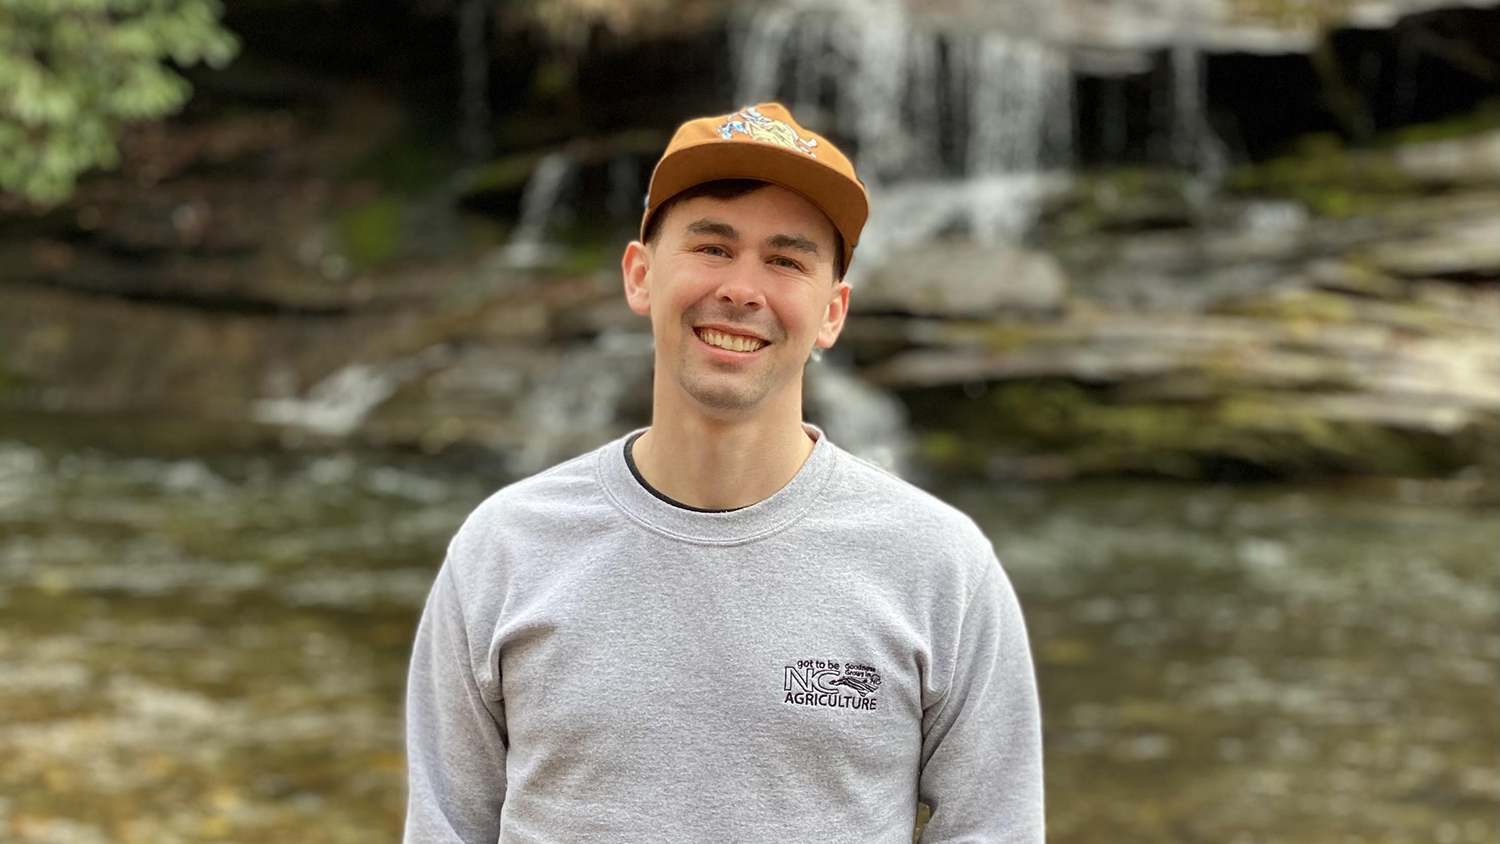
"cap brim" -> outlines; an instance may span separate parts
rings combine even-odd
[[[828,216],[844,240],[844,263],[847,268],[868,214],[868,200],[864,190],[855,182],[802,152],[762,143],[708,141],[676,150],[660,161],[652,177],[647,211],[642,220],[642,237],[651,218],[666,200],[698,184],[721,179],[746,178],[773,183],[804,196]]]

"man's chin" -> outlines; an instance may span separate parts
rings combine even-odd
[[[707,409],[723,413],[742,413],[752,410],[760,404],[763,396],[751,396],[739,391],[716,389],[695,389],[689,388],[687,392],[697,404]]]
[[[769,392],[762,385],[750,379],[732,377],[717,377],[710,374],[705,376],[683,378],[679,383],[687,395],[698,405],[708,410],[726,414],[738,414],[752,411],[764,402]]]

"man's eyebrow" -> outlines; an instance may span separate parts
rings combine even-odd
[[[739,239],[739,234],[735,228],[727,223],[709,218],[702,218],[688,225],[687,230],[689,234],[715,236],[735,240]]]
[[[689,234],[713,236],[733,240],[739,240],[738,230],[728,223],[710,218],[702,218],[689,224],[686,229]],[[765,242],[768,247],[774,249],[789,249],[815,255],[821,254],[817,243],[809,238],[800,235],[776,234],[767,238]]]
[[[806,237],[798,235],[777,234],[767,238],[766,245],[773,249],[788,249],[805,252],[814,255],[819,255],[818,245],[812,240]]]

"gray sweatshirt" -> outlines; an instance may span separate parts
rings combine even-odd
[[[933,809],[922,842],[1040,842],[1044,839],[1040,717],[1026,630],[1013,589],[983,532],[958,510],[836,446],[809,424],[817,443],[796,476],[774,496],[728,512],[694,512],[661,500],[632,477],[621,439],[497,491],[470,515],[451,542],[417,627],[406,704],[409,781],[405,844],[731,842],[907,844],[920,798]]]

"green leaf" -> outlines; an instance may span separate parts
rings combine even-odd
[[[43,205],[64,201],[72,192],[77,178],[91,168],[118,166],[117,137],[127,122],[164,118],[182,107],[191,95],[191,85],[163,63],[170,60],[183,68],[201,62],[218,69],[228,64],[240,50],[240,40],[219,23],[223,8],[217,0],[0,0],[0,191],[15,191]]]

